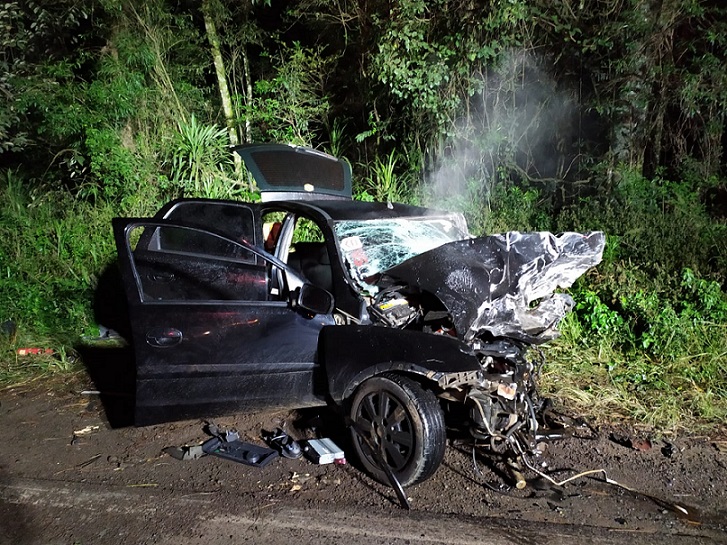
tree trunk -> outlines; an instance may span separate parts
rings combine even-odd
[[[245,98],[248,109],[252,108],[253,100],[253,89],[248,50],[246,46],[242,46],[242,51],[243,67],[245,83]],[[248,144],[252,142],[251,125],[249,112],[245,114],[245,140]]]
[[[230,144],[234,146],[239,144],[239,138],[235,126],[235,121],[230,93],[227,81],[224,63],[221,52],[220,43],[215,23],[210,11],[209,0],[204,0],[202,8],[207,36],[209,42],[215,68],[221,100],[229,137]],[[238,154],[234,154],[235,170],[238,175],[241,171],[241,160]]]

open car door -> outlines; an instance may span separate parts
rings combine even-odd
[[[202,228],[165,220],[116,218],[113,223],[124,287],[127,295],[137,370],[135,421],[138,425],[234,412],[244,407],[325,405],[325,380],[317,363],[318,336],[322,326],[333,324],[331,309],[324,298],[316,303],[317,313],[301,306],[301,301],[324,292],[312,293],[310,284],[301,283],[281,295],[270,295],[268,277],[281,263],[254,246]]]

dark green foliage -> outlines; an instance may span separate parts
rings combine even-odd
[[[656,425],[670,427],[705,421],[719,421],[727,412],[727,384],[724,379],[727,366],[727,297],[724,288],[727,283],[725,263],[727,226],[724,221],[711,216],[703,198],[704,192],[715,182],[692,175],[677,183],[660,178],[651,180],[625,170],[612,193],[586,199],[563,210],[557,220],[558,228],[582,230],[597,228],[609,233],[603,264],[576,284],[572,291],[577,308],[564,327],[567,341],[590,354],[596,348],[599,356],[591,355],[593,364],[601,360],[609,378],[594,395],[613,396],[640,396],[641,402],[633,407],[632,415]],[[582,366],[570,370],[575,381],[593,381],[593,367]]]
[[[254,127],[252,137],[259,141],[278,141],[310,146],[320,130],[329,107],[328,100],[325,94],[324,80],[329,66],[336,59],[324,56],[321,48],[304,48],[297,41],[290,46],[281,43],[279,52],[270,58],[275,69],[273,76],[257,80],[255,87],[257,96],[248,109],[247,114]]]
[[[55,350],[65,344],[69,344],[81,334],[93,331],[95,325],[91,308],[95,283],[103,267],[113,259],[114,251],[109,222],[114,214],[114,207],[99,203],[93,205],[77,199],[66,191],[27,191],[24,178],[13,172],[6,172],[0,179],[0,268],[3,272],[3,288],[0,292],[0,322],[11,321],[17,324],[19,338],[32,342],[51,339]]]
[[[592,276],[589,287],[579,284],[577,309],[589,332],[608,337],[625,346],[642,350],[657,357],[677,357],[685,351],[687,340],[697,335],[692,326],[697,322],[725,323],[723,286],[727,279],[725,275],[725,235],[727,226],[709,216],[696,188],[685,182],[678,183],[660,179],[650,180],[634,174],[625,175],[612,194],[584,200],[561,212],[557,227],[580,230],[601,229],[609,233],[607,250],[597,278]]]
[[[648,179],[638,174],[625,170],[613,191],[590,198],[586,198],[564,209],[559,215],[558,229],[602,229],[611,235],[609,256],[636,264],[651,275],[659,277],[667,277],[688,267],[706,276],[724,275],[727,252],[727,244],[725,240],[725,224],[710,216],[701,196],[712,182],[698,184],[687,181],[673,182],[662,178]]]

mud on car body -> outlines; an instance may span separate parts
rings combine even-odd
[[[537,394],[538,351],[529,349],[556,336],[556,325],[573,303],[567,294],[558,293],[600,260],[604,244],[603,233],[509,233],[479,238],[470,237],[462,215],[393,203],[365,203],[351,200],[351,172],[347,163],[312,149],[266,143],[236,148],[263,193],[261,203],[181,198],[167,204],[152,218],[115,218],[114,230],[128,303],[137,370],[135,421],[140,425],[194,417],[206,417],[257,407],[298,408],[330,404],[343,411],[351,425],[353,445],[364,466],[378,481],[387,482],[380,455],[404,487],[431,477],[443,459],[446,442],[445,413],[476,438],[486,440],[494,451],[508,449],[520,454],[533,449],[539,436],[541,401]]]

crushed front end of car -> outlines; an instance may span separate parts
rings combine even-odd
[[[537,394],[537,377],[544,360],[537,346],[558,336],[557,325],[573,306],[572,297],[560,291],[571,286],[575,280],[601,261],[606,238],[602,232],[552,234],[547,232],[527,233],[512,232],[479,238],[465,238],[449,242],[436,239],[432,249],[405,259],[384,270],[372,266],[359,225],[357,235],[352,230],[340,229],[341,234],[358,237],[354,242],[347,237],[343,246],[349,253],[346,257],[354,278],[366,278],[361,284],[369,299],[368,313],[375,324],[402,329],[416,329],[432,334],[454,337],[465,343],[479,362],[479,370],[460,372],[429,372],[426,377],[436,383],[439,399],[467,409],[466,421],[472,437],[484,442],[492,451],[512,456],[532,453],[540,440],[548,435],[541,418],[545,403]],[[377,263],[396,261],[396,255],[377,255]],[[394,243],[392,253],[403,251]],[[410,238],[415,230],[406,231],[405,236]],[[381,244],[375,250],[385,253]]]

